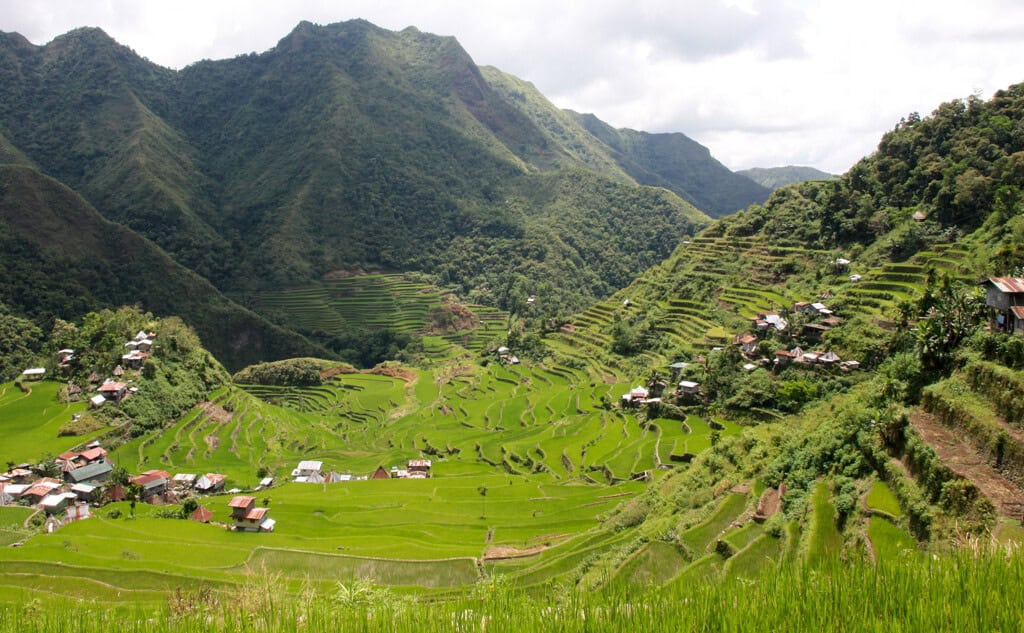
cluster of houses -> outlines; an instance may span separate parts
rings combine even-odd
[[[423,479],[431,477],[430,472],[432,464],[431,460],[425,459],[415,459],[407,461],[407,467],[403,469],[393,465],[389,471],[380,465],[370,477],[372,479]]]
[[[430,477],[430,470],[433,463],[428,459],[413,459],[408,461],[405,469],[393,465],[389,471],[380,465],[373,474],[360,476],[348,474],[343,474],[332,471],[324,473],[322,461],[310,460],[301,461],[291,474],[293,481],[297,483],[316,483],[321,484],[354,481],[360,481],[370,479],[413,479]]]
[[[21,464],[0,475],[0,505],[25,505],[36,508],[47,515],[46,529],[50,531],[68,522],[88,518],[90,514],[89,507],[109,502],[123,501],[129,497],[125,486],[111,482],[113,467],[106,450],[98,443],[94,442],[81,451],[67,451],[58,456],[55,461],[61,472],[61,478],[46,476],[42,469],[28,464]],[[137,487],[139,500],[149,503],[179,503],[182,497],[193,494],[216,494],[224,491],[226,476],[218,473],[195,474],[183,473],[172,475],[166,471],[154,469],[130,477],[128,483]],[[209,512],[204,510],[205,515],[189,517],[206,522],[210,520]],[[265,478],[260,487],[272,486],[273,478]]]
[[[0,475],[0,507],[14,504],[33,506],[46,515],[46,531],[51,531],[69,522],[90,517],[90,504],[101,500],[103,483],[109,479],[113,467],[107,459],[107,452],[97,443],[93,443],[81,452],[69,451],[61,454],[55,461],[61,472],[61,478],[52,477],[38,471],[28,464],[17,465]]]

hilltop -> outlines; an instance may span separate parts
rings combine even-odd
[[[478,68],[456,40],[408,29],[395,33],[360,20],[323,26],[302,22],[270,51],[225,60],[201,61],[177,71],[156,66],[93,27],[74,30],[38,47],[16,34],[0,35],[4,95],[0,95],[0,160],[33,167],[78,193],[103,216],[138,233],[238,303],[259,308],[258,293],[302,286],[337,271],[368,270],[428,273],[434,283],[491,306],[520,312],[526,295],[544,293],[548,299],[534,310],[548,316],[571,313],[627,284],[637,274],[667,256],[682,237],[705,227],[711,215],[729,213],[765,199],[768,191],[725,169],[707,150],[681,134],[659,135],[612,129],[595,118],[560,110],[525,82],[492,69]],[[11,309],[39,313],[38,305],[11,301]],[[219,342],[210,340],[216,354],[227,353]],[[89,257],[102,262],[108,255],[97,251]],[[299,349],[282,339],[279,348]]]

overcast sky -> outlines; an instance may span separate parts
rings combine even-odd
[[[882,133],[911,111],[929,114],[939,103],[973,94],[988,98],[993,91],[1024,80],[1024,3],[1014,0],[597,0],[489,2],[485,0],[176,0],[172,2],[136,0],[0,0],[0,31],[17,31],[39,45],[76,26],[97,26],[151,61],[177,69],[204,58],[217,59],[271,48],[302,19],[323,24],[361,17],[394,31],[412,25],[426,32],[455,36],[479,65],[490,64],[532,82],[558,106],[592,113],[615,126],[657,132],[680,131],[709,147],[714,155],[732,169],[801,163],[839,174],[875,148]]]

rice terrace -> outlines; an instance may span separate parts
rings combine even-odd
[[[161,67],[95,27],[76,28],[45,43],[0,31],[0,633],[59,631],[516,631],[937,631],[1024,631],[1024,310],[1024,83],[940,104],[931,114],[907,113],[842,175],[796,165],[733,171],[683,133],[625,129],[553,104],[532,82],[475,62],[455,38],[352,20],[323,25],[302,20],[272,48]],[[585,75],[665,52],[654,39],[691,40],[678,21],[714,35],[722,30],[654,3],[639,21],[597,2],[565,23],[557,3],[543,8],[552,30],[587,24],[617,59],[589,55],[568,74],[587,91],[609,95],[659,84],[659,104],[729,105],[700,85],[637,74],[629,90]],[[811,51],[743,37],[759,29],[805,43],[797,8],[725,1],[714,10],[736,41],[695,55],[703,66],[727,56],[753,68],[778,47],[787,68]],[[837,104],[814,104],[814,121],[830,117],[828,131],[806,135],[778,115],[716,138],[753,157],[777,148],[749,140],[785,131],[788,146],[813,141],[822,157],[852,135]],[[791,81],[765,71],[774,98],[740,98],[750,108],[834,93],[810,71]],[[916,24],[943,45],[900,55],[898,84],[916,90],[914,65],[960,47],[927,21],[951,12],[938,6]],[[831,64],[848,101],[879,90],[847,90],[845,69],[889,70],[867,58]],[[488,38],[501,45],[548,30],[508,19]],[[615,38],[641,22],[661,33],[650,41]],[[135,12],[107,2],[128,23],[155,10],[155,2]],[[160,33],[193,10],[181,2]],[[975,33],[988,46],[1015,40]],[[28,13],[8,1],[4,18]],[[252,4],[232,28],[239,39]]]

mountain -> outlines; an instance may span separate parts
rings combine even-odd
[[[718,217],[732,213],[768,199],[769,189],[755,185],[731,171],[712,157],[708,149],[682,134],[653,134],[627,129],[616,129],[591,114],[582,114],[567,110],[558,110],[531,84],[492,67],[481,69],[488,82],[536,124],[552,142],[565,148],[572,156],[592,169],[613,177],[668,189],[711,216]]]
[[[80,196],[57,181],[27,166],[0,165],[0,266],[5,272],[0,278],[0,294],[6,304],[41,322],[51,322],[56,316],[70,321],[101,306],[137,304],[160,315],[180,315],[195,327],[211,350],[229,367],[241,367],[260,360],[299,352],[324,355],[328,352],[302,338],[269,322],[229,300],[208,282],[177,263],[155,245],[124,226],[105,219]]]
[[[717,215],[763,199],[767,192],[723,168],[705,149],[681,135],[652,135],[610,128],[594,118],[557,109],[522,81],[476,64],[454,39],[425,34],[413,28],[393,33],[360,20],[323,26],[303,22],[269,51],[218,61],[201,61],[180,71],[157,67],[95,28],[76,29],[40,47],[15,34],[0,34],[0,161],[32,165],[81,194],[98,212],[148,238],[181,264],[243,303],[257,291],[301,285],[332,271],[369,268],[426,272],[440,283],[505,308],[516,308],[511,298],[546,291],[545,311],[568,313],[610,293],[669,254],[679,241],[710,221],[695,205]]]
[[[784,167],[762,168],[753,168],[736,172],[752,180],[758,184],[769,189],[774,190],[786,185],[815,180],[827,180],[837,177],[812,167],[790,165]]]

